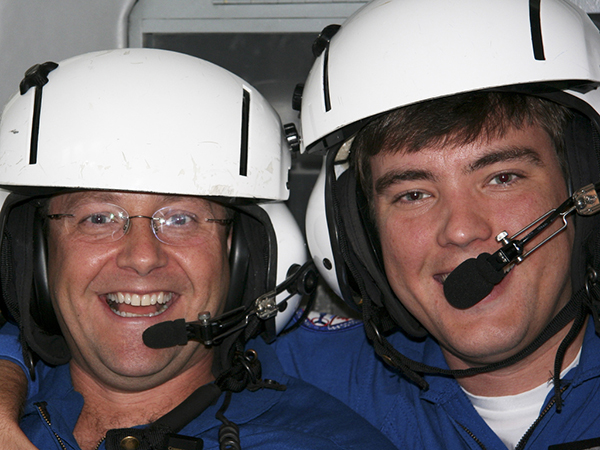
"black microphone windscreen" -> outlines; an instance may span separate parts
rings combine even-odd
[[[155,349],[158,349],[172,347],[178,345],[185,345],[188,341],[185,319],[176,319],[178,320],[159,323],[148,328],[144,331],[142,336],[144,344],[148,347]]]
[[[497,272],[488,260],[490,256],[488,253],[482,253],[476,259],[472,258],[465,261],[454,270],[450,274],[444,282],[444,294],[448,302],[454,307],[458,309],[467,309],[475,305],[489,294],[495,285],[501,281],[504,276],[502,272]]]

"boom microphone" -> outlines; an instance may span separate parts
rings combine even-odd
[[[501,281],[506,274],[502,271],[497,271],[490,262],[491,255],[488,253],[482,253],[476,258],[467,259],[452,272],[445,281],[443,286],[446,299],[453,307],[460,309],[466,309],[473,306],[487,296],[492,291],[493,287]]]
[[[166,348],[181,345],[187,344],[188,338],[185,320],[183,319],[178,319],[173,321],[168,321],[159,323],[148,328],[144,331],[142,336],[144,344],[149,348],[158,349]]]

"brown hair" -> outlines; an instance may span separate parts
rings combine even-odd
[[[395,153],[400,151],[408,153],[417,152],[426,147],[460,146],[470,144],[478,140],[489,141],[503,137],[511,129],[518,129],[531,125],[540,126],[549,136],[557,153],[564,174],[566,174],[566,164],[564,154],[564,134],[571,114],[568,109],[551,101],[523,94],[480,91],[431,100],[397,109],[381,116],[370,122],[358,132],[352,144],[351,153],[351,163],[355,168],[364,192],[368,199],[372,200],[372,177],[370,165],[370,159],[381,152]]]

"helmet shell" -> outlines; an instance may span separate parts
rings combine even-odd
[[[581,9],[564,0],[543,0],[538,10],[534,6],[536,2],[517,0],[489,1],[439,0],[374,0],[359,10],[345,22],[313,65],[304,87],[301,109],[303,149],[323,148],[316,143],[325,138],[325,148],[338,141],[335,132],[360,120],[409,104],[459,93],[502,86],[536,83],[568,82],[577,86],[600,82],[599,30]]]
[[[287,179],[291,161],[278,115],[256,90],[237,76],[211,63],[184,54],[154,49],[121,49],[86,54],[63,61],[48,76],[47,84],[15,95],[5,107],[0,128],[0,186],[58,187],[82,189],[105,189],[272,200],[288,199]],[[35,127],[34,108],[38,91],[40,95],[39,131]],[[32,149],[32,137],[38,137],[37,149]],[[30,163],[32,151],[37,153],[37,162]]]

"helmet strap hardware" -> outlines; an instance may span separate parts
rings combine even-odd
[[[38,141],[41,110],[42,92],[42,87],[48,83],[48,74],[57,68],[59,64],[52,62],[48,62],[41,64],[36,64],[26,71],[24,79],[20,82],[20,93],[23,95],[28,92],[31,87],[35,87],[35,94],[33,114],[29,164],[37,164],[37,159]]]

